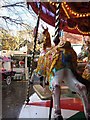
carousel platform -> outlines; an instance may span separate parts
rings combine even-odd
[[[40,85],[34,85],[34,87],[35,93],[31,95],[29,99],[30,99],[29,103],[28,104],[24,104],[22,107],[21,111],[19,115],[19,118],[29,118],[34,119],[34,120],[38,118],[38,119],[41,118],[43,119],[44,118],[48,120],[49,120],[49,116],[51,103],[50,97],[51,99],[51,92],[50,94],[47,87],[45,91],[45,87],[44,89],[40,88]],[[60,103],[61,105],[61,112],[64,119],[65,120],[86,120],[85,117],[83,110],[83,106],[81,101],[79,97],[75,94],[72,93],[67,86],[62,86],[61,89],[62,91]],[[53,111],[53,107],[52,105],[51,119],[53,118],[53,114],[54,110]],[[38,93],[38,91],[41,91],[41,93]]]

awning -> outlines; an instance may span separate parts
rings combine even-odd
[[[60,29],[63,29],[64,31],[76,34],[86,35],[90,36],[90,2],[63,2],[61,3],[60,16],[61,25],[60,23]],[[41,10],[40,15],[41,19],[45,21],[47,23],[53,26],[55,26],[55,20],[56,6],[57,2],[53,2],[49,1],[51,2],[41,2]],[[30,5],[36,14],[38,14],[38,4],[40,3],[36,2],[27,2],[28,7]]]

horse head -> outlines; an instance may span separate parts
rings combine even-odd
[[[43,31],[40,35],[38,42],[39,44],[43,43],[43,49],[45,49],[51,47],[51,41],[50,34],[48,30],[48,27],[44,28],[42,25]]]

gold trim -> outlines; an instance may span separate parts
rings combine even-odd
[[[78,27],[78,25],[77,25],[73,28],[72,28],[68,26],[68,29],[73,30],[73,29],[77,29],[80,33],[89,35],[90,33],[90,32],[85,32],[81,31]]]
[[[86,17],[90,16],[90,13],[79,13],[74,11],[70,8],[68,4],[65,3],[67,2],[63,2],[64,6],[65,11],[66,10],[71,14],[72,14],[78,18],[82,17]]]
[[[63,9],[65,13],[68,18],[69,20],[70,18],[70,17],[67,11],[64,6],[64,3],[61,4]]]

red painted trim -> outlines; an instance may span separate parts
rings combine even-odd
[[[50,16],[49,15],[44,13],[43,14],[42,10],[40,15],[41,19],[47,23],[52,26],[55,26],[55,18]],[[88,34],[83,34],[79,32],[77,28],[73,29],[69,29],[68,26],[65,26],[63,30],[70,33],[84,35],[90,35]],[[38,14],[38,9],[35,5],[35,2],[28,2],[27,4],[31,6],[35,13]],[[61,27],[61,26],[60,25],[60,27]]]
[[[75,110],[83,112],[83,106],[82,101],[78,98],[65,99],[67,98],[63,99],[60,100],[61,105],[61,109],[64,109]],[[41,102],[32,102],[27,104],[27,105],[40,106],[46,107],[50,107],[50,101],[44,101],[46,102],[43,101]]]

